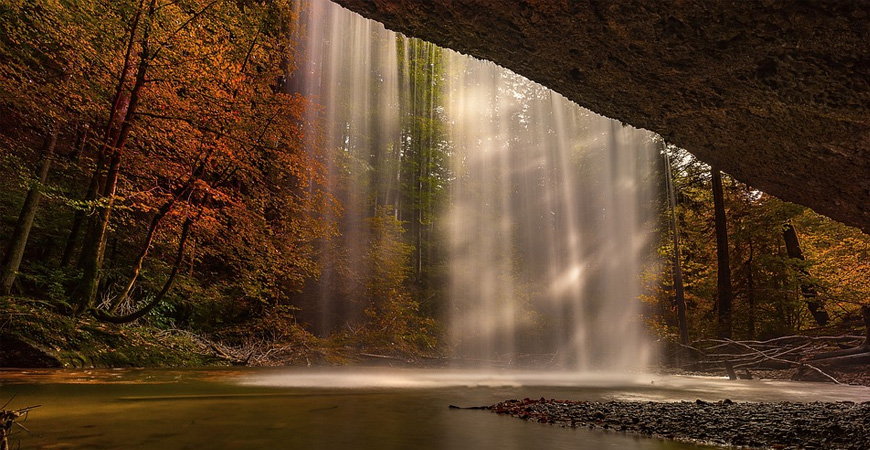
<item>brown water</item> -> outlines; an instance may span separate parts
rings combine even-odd
[[[541,397],[580,400],[718,400],[863,401],[870,400],[870,389],[822,384],[722,380],[718,379],[658,376],[588,375],[517,372],[496,373],[422,370],[344,369],[217,369],[209,370],[0,370],[0,394],[4,402],[15,395],[8,409],[40,404],[24,424],[31,433],[20,432],[12,439],[13,449],[19,439],[23,449],[392,449],[698,449],[706,447],[583,429],[568,429],[526,422],[480,410],[450,410],[447,405],[488,405],[508,398]]]

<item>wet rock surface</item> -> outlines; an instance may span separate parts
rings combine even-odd
[[[559,92],[584,107],[635,126],[650,129],[742,181],[778,197],[814,208],[818,212],[870,232],[870,71],[870,11],[866,1],[757,1],[723,0],[697,1],[667,0],[612,1],[592,0],[335,0],[342,5],[385,24],[389,28],[502,65]]]
[[[796,449],[834,449],[865,450],[870,448],[870,402],[804,403],[763,403],[722,401],[716,402],[623,402],[619,401],[597,402],[523,399],[503,401],[487,408],[493,411],[531,421],[569,427],[580,427],[718,445],[751,448]]]

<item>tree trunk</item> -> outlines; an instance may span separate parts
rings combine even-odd
[[[863,343],[863,347],[865,350],[870,351],[870,304],[866,304],[861,307],[862,316],[865,328],[865,342]]]
[[[61,266],[64,267],[70,265],[75,248],[75,245],[87,217],[86,212],[81,209],[75,211],[73,222],[65,246],[61,261]],[[100,191],[102,174],[105,161],[105,155],[101,152],[99,157],[86,193],[84,199],[87,203],[95,200]],[[80,258],[78,265],[81,266],[82,262]]]
[[[108,311],[114,314],[120,306],[129,295],[141,271],[145,259],[150,249],[153,242],[154,236],[159,225],[162,220],[171,208],[172,202],[168,202],[152,219],[149,229],[142,247],[134,265],[132,273],[124,289],[112,303]]]
[[[753,271],[754,267],[753,263],[754,255],[754,247],[750,238],[749,243],[749,254],[747,262],[747,297],[749,313],[748,322],[748,327],[749,339],[755,339],[756,327],[756,310],[754,290],[755,288],[755,283]]]
[[[136,76],[128,97],[122,94],[118,95],[111,114],[103,147],[111,156],[102,195],[105,204],[100,206],[100,212],[90,226],[84,242],[80,262],[82,277],[74,295],[76,302],[75,313],[80,313],[92,308],[96,298],[106,245],[108,225],[114,203],[120,166],[124,148],[140,98],[140,92],[145,82],[149,58],[147,46],[148,32],[146,28]],[[128,71],[127,67],[118,88],[123,92]],[[135,25],[128,49],[129,50],[135,41]],[[128,103],[124,98],[130,98]]]
[[[188,274],[189,277],[193,277],[196,254],[196,241],[195,236],[191,244],[190,255],[189,259]]]
[[[165,282],[160,292],[156,295],[154,299],[136,312],[123,316],[117,316],[106,313],[100,310],[93,310],[93,313],[98,319],[106,322],[119,324],[132,322],[146,315],[158,305],[163,300],[170,289],[177,275],[183,259],[186,242],[189,236],[190,228],[194,220],[188,217],[183,224],[176,257],[172,267],[171,273]]]
[[[721,177],[721,173],[717,166],[712,166],[712,186],[714,205],[718,268],[717,273],[718,307],[718,338],[730,338],[732,334],[732,296],[729,254],[728,248],[727,223],[724,202],[724,197]]]
[[[800,284],[801,294],[805,301],[810,312],[816,323],[820,326],[826,326],[830,320],[830,316],[825,309],[823,304],[819,301],[816,286],[812,283],[806,282]],[[787,253],[790,258],[795,258],[803,261],[804,259],[796,231],[790,222],[782,225],[783,236],[785,241]],[[798,269],[805,279],[810,274],[802,267]]]
[[[81,313],[92,307],[95,301],[99,284],[99,278],[105,251],[108,224],[113,204],[117,181],[117,169],[113,172],[110,167],[109,174],[114,173],[115,178],[107,177],[105,188],[108,192],[104,191],[105,205],[100,206],[99,213],[89,226],[82,248],[79,267],[82,271],[82,278],[74,295],[76,299],[76,313]],[[120,164],[120,152],[114,152],[112,158],[113,160],[111,164],[116,166]]]
[[[689,345],[689,339],[687,325],[686,306],[682,276],[681,263],[681,254],[677,224],[676,209],[676,198],[673,180],[670,160],[667,151],[666,145],[662,143],[662,151],[665,161],[666,186],[670,210],[670,216],[672,235],[673,257],[672,261],[673,267],[673,279],[675,295],[675,302],[677,307],[679,328],[680,332],[680,340],[683,345]]]
[[[42,152],[43,156],[38,175],[38,181],[39,185],[31,187],[28,191],[8,247],[0,267],[0,294],[10,295],[24,252],[41,197],[41,185],[46,182],[58,136],[58,131],[51,131],[44,139]]]
[[[80,123],[76,128],[76,139],[73,151],[69,155],[69,160],[74,163],[78,163],[83,153],[87,143],[90,129],[88,124],[84,124]]]
[[[179,198],[185,198],[189,196],[193,190],[195,184],[204,174],[211,155],[211,150],[209,150],[190,175],[186,182],[171,193],[171,198],[164,203],[158,210],[151,222],[144,242],[136,261],[131,276],[126,285],[124,290],[112,303],[108,312],[114,315],[119,307],[130,294],[135,284],[140,273],[145,259],[152,245],[155,234],[165,216],[169,213]],[[193,264],[191,259],[191,272]]]

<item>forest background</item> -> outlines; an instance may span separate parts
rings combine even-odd
[[[440,49],[412,38],[398,46],[409,89],[402,89],[401,148],[387,148],[374,136],[364,142],[367,159],[349,158],[351,141],[331,142],[323,137],[317,103],[296,85],[298,12],[289,0],[124,0],[106,3],[81,0],[3,0],[0,7],[0,265],[2,357],[42,365],[170,365],[214,362],[213,357],[246,364],[343,363],[368,355],[405,359],[434,358],[449,354],[442,321],[447,305],[446,245],[441,226],[450,183],[450,148],[442,106],[446,74]],[[726,331],[723,327],[713,190],[717,172],[678,148],[661,146],[657,262],[644,271],[644,317],[652,335],[664,342],[680,342],[679,311],[673,276],[677,256],[684,286],[687,341],[726,335],[742,339],[762,339],[797,333],[837,334],[860,324],[859,306],[870,301],[870,237],[799,206],[781,201],[723,175],[722,180],[732,298]]]

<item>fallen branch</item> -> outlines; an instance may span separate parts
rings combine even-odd
[[[808,343],[801,346],[789,349],[776,353],[773,355],[769,355],[759,352],[764,355],[759,357],[762,358],[758,363],[768,360],[779,361],[792,361],[781,358],[783,356],[792,353],[807,347],[811,344]],[[735,365],[735,368],[749,367],[749,365]]]
[[[8,437],[12,435],[11,430],[13,425],[17,426],[26,431],[30,431],[20,423],[16,421],[23,416],[26,419],[30,411],[41,406],[42,405],[35,405],[16,410],[0,410],[0,450],[9,450]]]
[[[866,339],[862,336],[847,335],[837,336],[814,336],[790,335],[763,341],[752,340],[738,341],[723,339],[703,339],[693,342],[694,347],[690,346],[689,348],[701,347],[701,344],[716,344],[705,348],[705,353],[709,355],[710,352],[735,346],[735,342],[751,346],[756,349],[760,348],[773,349],[779,349],[786,345],[804,343],[829,343],[859,345]]]
[[[222,349],[223,345],[215,342],[210,342],[209,345],[210,349],[214,352],[215,355],[232,363],[233,364],[242,365],[246,365],[251,358],[254,352],[249,353],[247,357],[243,359],[237,356],[228,354],[228,352]]]
[[[831,376],[826,373],[820,369],[812,365],[805,363],[798,362],[766,355],[754,349],[748,345],[741,343],[737,341],[730,341],[736,344],[746,348],[748,350],[753,352],[760,353],[764,356],[765,360],[770,360],[793,364],[799,367],[803,367],[814,371],[833,382],[836,384],[841,384],[838,380]]]
[[[818,360],[818,362],[840,366],[863,364],[870,364],[870,352],[865,351],[857,354],[833,357]]]
[[[863,346],[836,351],[823,353],[815,355],[809,358],[809,360],[824,360],[836,358],[845,356],[865,354],[870,354],[870,348]]]
[[[384,355],[365,353],[361,353],[358,355],[366,357],[382,359],[393,360],[399,361],[406,362],[406,360],[402,358],[388,355]]]

